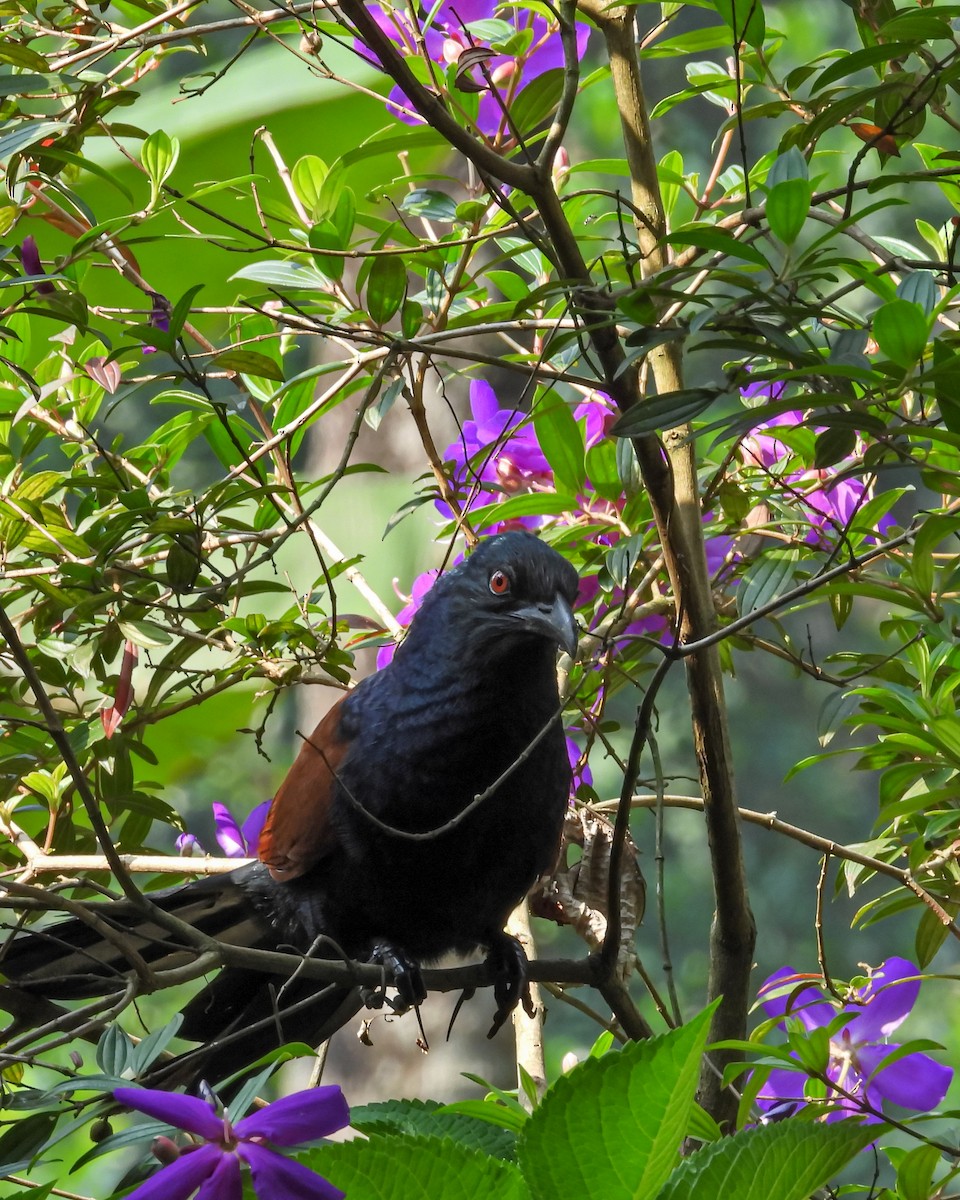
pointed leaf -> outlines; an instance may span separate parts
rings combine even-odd
[[[847,1121],[830,1124],[789,1121],[747,1130],[708,1146],[684,1160],[659,1194],[656,1200],[715,1200],[719,1197],[734,1197],[738,1200],[805,1200],[828,1181],[857,1153],[877,1137],[880,1126]]]
[[[390,1136],[372,1134],[368,1140],[329,1145],[300,1158],[303,1162],[349,1196],[361,1200],[424,1200],[440,1196],[448,1200],[529,1200],[529,1192],[518,1167],[444,1138],[416,1136]]]
[[[555,1083],[526,1124],[518,1142],[518,1159],[536,1200],[622,1200],[655,1197],[678,1163],[680,1146],[688,1127],[711,1010],[706,1010],[687,1025],[649,1041],[630,1044],[622,1050],[587,1060]]]

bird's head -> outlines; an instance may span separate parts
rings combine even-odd
[[[406,647],[422,638],[455,637],[465,652],[472,649],[490,652],[526,641],[545,640],[574,655],[577,644],[577,625],[572,610],[578,587],[578,576],[573,566],[551,547],[530,533],[516,531],[500,534],[483,540],[470,557],[439,579],[415,617],[405,642]]]

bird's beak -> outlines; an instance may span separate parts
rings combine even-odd
[[[522,621],[525,627],[532,633],[547,637],[554,641],[571,656],[575,655],[578,643],[578,629],[572,609],[566,599],[558,593],[552,603],[540,603],[527,605],[511,612],[511,616]]]

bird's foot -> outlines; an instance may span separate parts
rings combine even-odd
[[[530,1018],[536,1014],[531,996],[527,976],[528,959],[521,943],[515,938],[503,932],[498,932],[490,941],[486,964],[494,978],[494,995],[497,1007],[492,1026],[486,1037],[493,1038],[519,1003]]]
[[[385,977],[377,988],[368,988],[361,990],[365,1005],[369,1008],[381,1008],[385,1004],[399,1013],[417,1007],[425,1000],[427,993],[423,981],[419,964],[410,958],[399,948],[386,943],[375,945],[369,960],[379,965],[392,977],[388,981]],[[386,998],[385,990],[389,981],[396,989],[398,995],[394,998]]]

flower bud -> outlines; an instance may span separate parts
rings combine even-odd
[[[164,1135],[158,1135],[151,1144],[151,1152],[161,1164],[168,1165],[176,1161],[180,1156],[181,1150],[172,1139]]]

